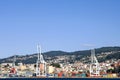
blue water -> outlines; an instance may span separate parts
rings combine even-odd
[[[120,78],[2,78],[4,79],[1,78],[0,80],[120,80]]]

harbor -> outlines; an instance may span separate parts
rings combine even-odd
[[[81,62],[75,62],[74,64],[66,63],[66,64],[64,63],[60,65],[59,66],[56,64],[52,65],[48,63],[44,60],[44,58],[42,54],[41,47],[39,44],[37,47],[37,60],[35,64],[26,64],[18,63],[17,65],[15,64],[16,60],[16,56],[14,56],[13,61],[13,63],[2,63],[0,67],[1,67],[0,70],[0,78],[119,78],[120,76],[119,70],[120,62],[119,60],[114,63],[105,63],[107,64],[99,63],[98,61],[95,54],[95,49],[93,49],[91,50],[91,54],[90,58],[91,62],[88,64],[89,63],[85,64],[84,64]],[[116,70],[113,69],[116,68]],[[55,66],[56,65],[57,65],[57,67]]]
[[[73,79],[80,80],[120,80],[120,35],[119,37],[120,31],[120,0],[0,0],[0,80],[17,80],[15,79],[22,80],[55,80],[62,80],[60,79],[69,80],[75,80]]]

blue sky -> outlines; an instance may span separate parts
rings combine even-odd
[[[0,0],[0,55],[1,53],[0,58],[2,58],[17,54],[18,55],[32,54],[37,52],[36,47],[37,43],[41,44],[43,53],[44,52],[54,50],[61,50],[71,52],[71,51],[84,50],[93,48],[97,48],[105,46],[120,46],[120,4],[120,0]]]

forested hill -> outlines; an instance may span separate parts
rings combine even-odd
[[[57,55],[58,58],[60,56],[64,56],[69,57],[74,55],[75,56],[74,59],[77,60],[81,60],[87,56],[90,56],[91,52],[91,50],[85,50],[81,51],[70,52],[58,51],[51,51],[43,53],[42,53],[46,61],[49,60],[47,61],[51,60],[55,60]],[[107,60],[112,59],[120,59],[120,47],[104,47],[100,48],[96,48],[95,50],[96,56],[97,56],[99,61]],[[25,56],[17,55],[16,58],[17,62],[22,62],[27,64],[28,63],[35,63],[37,59],[37,54],[33,54],[29,55],[23,55]],[[0,63],[4,63],[11,62],[13,61],[13,57],[15,56],[12,56],[7,58],[1,59],[0,58]],[[102,56],[102,58],[99,58],[99,56]]]

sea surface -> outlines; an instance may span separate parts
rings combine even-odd
[[[0,80],[120,80],[120,78],[0,78]]]

